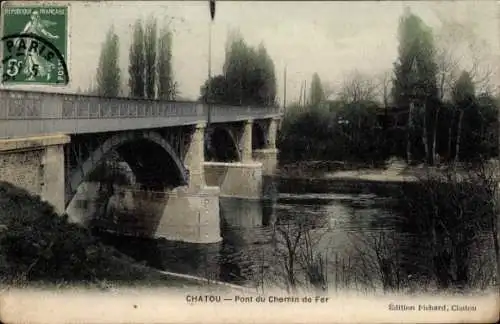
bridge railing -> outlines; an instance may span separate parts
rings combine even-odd
[[[38,119],[55,118],[59,119],[130,118],[155,117],[203,116],[203,107],[199,103],[193,102],[173,102],[149,100],[141,100],[122,98],[107,98],[83,95],[49,93],[43,92],[35,92],[8,90],[0,90],[0,119]]]
[[[165,102],[149,100],[134,100],[119,98],[105,98],[82,96],[65,96],[62,109],[62,118],[130,118],[153,117],[167,117],[190,116],[200,116],[200,105],[194,102]]]
[[[214,105],[209,106],[198,102],[176,101],[166,101],[120,98],[108,98],[84,95],[10,90],[0,90],[0,120],[67,119],[110,119],[125,118],[190,117],[200,121],[207,120],[209,113],[215,120],[226,121],[250,118],[256,118],[279,114],[279,109],[275,107],[257,107]]]

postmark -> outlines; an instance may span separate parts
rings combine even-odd
[[[3,9],[3,25],[4,35],[2,39],[2,82],[6,84],[31,84],[66,85],[69,81],[69,76],[67,64],[67,7],[61,6],[33,6],[13,7],[9,6]]]

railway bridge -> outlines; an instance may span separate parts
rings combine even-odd
[[[141,234],[188,242],[205,243],[220,241],[219,197],[234,197],[257,200],[262,198],[263,176],[272,175],[277,163],[276,135],[280,117],[280,108],[209,105],[197,102],[172,102],[152,100],[98,97],[83,95],[10,90],[0,90],[0,180],[7,181],[21,187],[51,203],[57,212],[71,215],[82,187],[113,154],[128,165],[135,178],[135,185],[146,191],[166,192],[160,213]]]

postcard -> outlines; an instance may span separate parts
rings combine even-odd
[[[500,188],[499,123],[500,95],[500,10],[496,1],[5,1],[1,3],[0,82],[0,320],[4,323],[424,323],[496,323],[500,309],[498,290]]]

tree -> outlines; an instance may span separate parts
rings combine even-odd
[[[267,51],[264,45],[261,43],[257,49],[247,45],[240,33],[234,30],[229,33],[228,40],[226,44],[226,54],[222,76],[215,77],[208,81],[201,87],[202,97],[205,97],[209,84],[212,93],[221,103],[237,105],[249,105],[270,106],[276,104],[276,81],[274,64]]]
[[[388,107],[392,104],[391,99],[392,99],[390,95],[391,93],[392,80],[392,76],[390,71],[386,71],[386,72],[379,74],[376,78],[380,84],[379,85],[379,94],[381,101],[381,102],[386,109]]]
[[[146,98],[151,99],[155,99],[156,81],[156,67],[157,45],[157,23],[155,17],[150,17],[146,23],[145,29],[144,40],[145,66],[144,65],[145,73],[145,94]]]
[[[354,161],[374,164],[379,161],[384,159],[383,155],[386,153],[384,139],[382,129],[379,124],[377,117],[377,112],[380,108],[379,103],[367,100],[348,103],[344,103],[342,108],[337,113],[338,127],[338,134],[344,138],[349,158]]]
[[[119,65],[119,59],[118,55],[119,49],[119,39],[112,26],[108,31],[104,42],[102,45],[96,76],[96,82],[97,84],[95,92],[98,96],[114,97],[118,96],[120,92],[121,73]]]
[[[257,101],[266,106],[270,106],[275,105],[277,88],[276,81],[274,62],[269,55],[263,43],[261,43],[258,48],[256,62],[257,73],[256,78],[256,85],[259,89]]]
[[[339,99],[345,103],[349,104],[354,103],[366,101],[376,101],[377,95],[377,85],[369,78],[358,71],[354,71],[351,75],[346,78],[343,83],[338,94]]]
[[[466,110],[470,108],[475,102],[475,90],[473,82],[471,77],[467,71],[463,71],[460,76],[455,85],[452,92],[452,99],[455,106],[458,111],[457,129],[456,134],[455,151],[455,155],[454,162],[457,163],[459,156],[460,142],[462,130],[463,117]]]
[[[211,102],[224,103],[226,100],[226,93],[227,85],[225,77],[223,75],[219,75],[214,77],[206,81],[204,85],[200,88],[201,96],[200,101],[205,102]],[[210,94],[208,94],[209,88],[210,90]]]
[[[159,40],[158,51],[158,62],[157,60],[158,68],[157,95],[159,99],[172,100],[176,99],[177,90],[176,83],[174,82],[172,66],[172,32],[166,27],[160,31]]]
[[[144,35],[144,29],[141,20],[136,20],[133,29],[133,37],[129,52],[129,81],[130,93],[131,97],[138,98],[145,98],[145,73],[144,68],[146,64],[145,52]]]
[[[462,69],[467,71],[471,77],[475,88],[482,92],[489,90],[491,78],[493,74],[493,68],[487,63],[488,59],[488,55],[491,50],[485,41],[481,40],[473,25],[469,22],[458,21],[448,15],[437,12],[436,16],[440,19],[441,26],[435,35],[436,43],[436,60],[438,68],[438,84],[440,99],[451,99],[451,93],[454,86],[461,74]]]
[[[314,73],[312,78],[310,90],[310,104],[313,106],[317,106],[321,103],[325,101],[325,94],[319,75],[316,73]]]
[[[425,151],[425,161],[432,165],[434,161],[435,143],[429,141],[429,133],[428,120],[434,120],[434,124],[439,114],[439,105],[436,81],[437,67],[435,60],[435,52],[432,31],[422,20],[407,9],[400,21],[399,28],[399,56],[397,61],[394,65],[393,99],[396,106],[408,109],[407,145],[409,149],[412,139],[412,132],[418,131],[413,129],[413,119],[418,118],[423,122],[421,127],[422,141]],[[410,148],[407,152],[407,159],[411,160]],[[414,114],[414,107],[418,110]],[[436,124],[433,131],[436,132]]]
[[[249,74],[245,71],[248,64],[250,51],[242,37],[239,33],[234,32],[227,37],[230,39],[229,44],[226,45],[226,54],[223,71],[227,83],[226,102],[233,104],[243,104],[244,98],[244,92],[246,80],[243,78]]]

